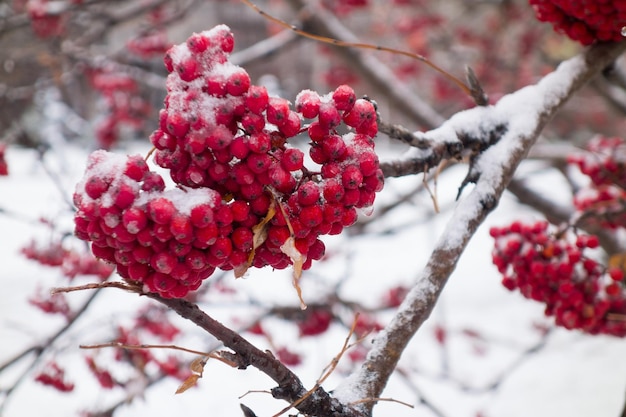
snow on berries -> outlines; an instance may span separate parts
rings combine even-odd
[[[357,99],[352,88],[344,85],[324,96],[306,89],[298,95],[293,106],[283,98],[269,96],[265,87],[252,85],[248,72],[228,61],[235,41],[228,27],[221,25],[208,31],[193,34],[186,42],[172,47],[163,58],[169,75],[166,82],[167,94],[160,115],[159,128],[149,137],[154,149],[154,163],[167,170],[176,185],[176,189],[166,190],[163,178],[149,168],[140,156],[123,157],[99,150],[90,156],[83,180],[77,186],[74,200],[78,209],[75,218],[77,236],[90,242],[95,255],[116,265],[120,276],[164,297],[181,297],[194,290],[218,268],[234,271],[240,277],[248,268],[270,266],[279,270],[293,265],[295,270],[307,269],[325,254],[321,235],[336,234],[356,221],[358,209],[371,207],[384,182],[373,140],[377,132],[375,106],[366,99]],[[311,141],[307,159],[302,136],[308,136]]]
[[[528,0],[534,9],[538,20],[551,23],[556,31],[565,34],[570,38],[584,45],[588,45],[596,41],[623,41],[622,28],[626,26],[626,3],[622,0],[608,0],[604,1],[592,0]]]
[[[547,222],[538,222],[530,224],[515,222],[509,226],[491,228],[490,233],[495,240],[495,246],[492,254],[494,263],[503,277],[502,283],[509,290],[518,290],[527,298],[544,303],[546,307],[545,312],[546,316],[554,316],[557,325],[570,329],[578,329],[591,334],[606,334],[622,337],[626,336],[626,290],[622,281],[623,273],[616,268],[606,268],[587,255],[588,250],[598,248],[599,242],[597,236],[581,234],[575,237],[565,232],[556,235],[549,232]]]

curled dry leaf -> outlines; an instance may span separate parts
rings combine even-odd
[[[283,253],[290,257],[293,263],[293,284],[297,292],[300,302],[302,311],[307,308],[307,307],[303,299],[302,294],[301,288],[299,284],[302,273],[302,268],[306,258],[301,252],[299,252],[295,245],[295,240],[293,236],[290,236],[280,248]]]
[[[259,223],[252,227],[253,237],[253,246],[249,255],[246,263],[238,267],[234,268],[235,278],[242,278],[252,264],[255,255],[256,249],[264,243],[267,237],[268,224],[276,214],[275,204],[275,200],[272,198],[268,212],[264,218]]]
[[[178,388],[174,394],[179,394],[184,392],[197,384],[197,382],[202,376],[204,368],[209,357],[200,357],[193,360],[190,365],[190,369],[192,373]]]

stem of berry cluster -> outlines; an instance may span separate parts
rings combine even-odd
[[[470,167],[469,179],[476,184],[473,190],[460,202],[431,255],[427,264],[391,322],[376,339],[362,367],[333,393],[343,403],[349,403],[361,398],[376,398],[380,396],[402,353],[410,340],[429,316],[467,244],[487,215],[495,208],[518,166],[526,156],[545,126],[559,109],[581,88],[626,50],[626,42],[611,44],[599,44],[564,62],[552,73],[543,78],[539,83],[504,97],[494,106],[470,109],[453,116],[443,126],[432,133],[433,140],[441,140],[442,132],[456,134],[458,141],[467,136],[475,136],[478,131],[486,143],[494,133],[492,129],[501,129],[503,122],[507,130],[497,141],[474,158]],[[365,403],[358,406],[365,415],[371,415],[374,403]],[[442,138],[447,142],[455,138]],[[423,134],[428,139],[430,131]]]

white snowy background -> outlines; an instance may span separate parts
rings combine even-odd
[[[610,337],[585,335],[554,328],[538,351],[524,354],[543,340],[537,325],[552,327],[552,321],[543,316],[543,307],[503,288],[490,256],[492,241],[488,234],[489,225],[501,225],[520,218],[531,219],[539,216],[516,205],[513,197],[505,195],[498,208],[476,234],[446,287],[433,314],[408,347],[383,396],[416,405],[413,409],[394,402],[380,402],[374,415],[417,416],[549,417],[618,416],[623,406],[626,389],[626,341]],[[42,163],[34,150],[10,148],[7,157],[11,174],[0,179],[0,249],[0,365],[26,348],[40,343],[64,324],[62,319],[43,314],[26,302],[39,286],[45,291],[62,283],[59,270],[37,265],[19,253],[33,239],[43,243],[50,238],[50,230],[40,224],[39,218],[54,219],[61,230],[70,230],[71,214],[66,200],[81,176],[88,150],[57,140],[55,151],[46,153]],[[389,287],[414,282],[455,205],[454,197],[468,167],[459,164],[440,177],[437,190],[443,214],[434,214],[431,200],[424,191],[367,228],[363,236],[325,238],[330,259],[316,264],[303,278],[303,295],[310,303],[332,290],[334,283],[350,274],[340,291],[342,297],[374,306]],[[79,345],[107,341],[115,322],[128,322],[136,310],[150,301],[113,289],[103,290],[84,318],[79,321],[53,350],[59,351],[58,362],[67,369],[67,377],[77,385],[75,391],[67,395],[29,380],[21,383],[2,407],[2,417],[36,416],[63,417],[79,415],[81,411],[105,409],[125,395],[119,387],[111,391],[100,388],[88,372]],[[148,389],[145,396],[117,409],[116,417],[145,416],[240,416],[239,402],[248,405],[259,417],[272,416],[286,406],[266,393],[250,392],[273,388],[274,383],[255,369],[240,371],[210,360],[197,387],[179,395],[173,395],[180,382],[169,378]],[[224,281],[238,292],[221,300],[215,297],[200,306],[217,319],[244,325],[255,319],[257,311],[246,306],[248,298],[268,304],[298,305],[288,271],[252,270],[247,278],[239,280],[229,277]],[[266,325],[277,343],[303,355],[304,364],[293,368],[308,388],[313,385],[323,369],[339,351],[348,330],[334,324],[323,338],[299,338],[296,327],[273,319]],[[376,204],[381,204],[418,185],[422,177],[389,179]],[[174,318],[173,322],[189,334],[183,346],[200,350],[212,347],[213,341],[182,319]],[[537,174],[535,184],[566,203],[568,198],[557,176]],[[9,388],[34,357],[28,356],[0,375],[0,389]],[[345,357],[323,387],[331,391],[350,371],[350,363]],[[444,348],[436,342],[434,328],[441,325],[449,334]],[[90,295],[85,292],[66,295],[75,307]],[[468,329],[478,332],[485,340],[472,340],[461,332]],[[115,152],[146,153],[148,144]],[[249,338],[261,348],[269,348],[263,338]],[[437,411],[420,405],[419,392]],[[502,381],[497,389],[485,389],[495,381]],[[112,371],[122,376],[125,371],[112,365]],[[522,171],[533,172],[533,165],[527,164]],[[99,358],[106,358],[111,353],[101,352]]]

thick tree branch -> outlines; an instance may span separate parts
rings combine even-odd
[[[279,385],[272,390],[272,395],[276,398],[285,400],[292,403],[302,398],[307,392],[298,377],[270,353],[261,351],[236,332],[232,330],[210,317],[196,305],[183,299],[165,299],[156,294],[150,293],[145,295],[169,307],[182,317],[191,321],[218,339],[228,348],[236,352],[229,359],[237,361],[239,368],[244,369],[250,366],[254,366],[274,380]],[[327,393],[322,388],[318,388],[315,392],[296,406],[299,411],[309,416],[348,417],[363,417],[362,413],[353,408],[342,404]]]
[[[429,316],[442,290],[470,239],[492,209],[496,206],[519,164],[526,156],[545,125],[570,97],[625,50],[626,42],[615,44],[606,44],[593,46],[580,55],[562,63],[554,72],[546,76],[536,85],[524,88],[503,98],[494,106],[471,109],[455,115],[440,128],[424,135],[456,134],[457,139],[466,135],[472,137],[484,135],[489,125],[496,130],[504,124],[507,130],[499,141],[478,155],[473,162],[469,178],[477,185],[459,204],[451,220],[436,245],[425,268],[391,322],[375,341],[364,364],[335,391],[335,396],[343,402],[348,403],[365,398],[376,398],[380,396],[403,351],[413,336]],[[358,405],[364,413],[370,415],[374,404],[364,403]]]

